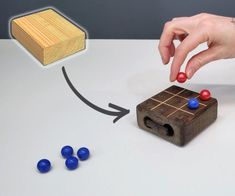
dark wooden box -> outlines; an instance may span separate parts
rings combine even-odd
[[[217,108],[218,104],[216,98],[211,98],[207,101],[203,101],[199,99],[199,94],[195,92],[176,86],[171,86],[171,87],[148,99],[142,103],[137,106],[137,120],[139,127],[145,130],[153,133],[162,138],[179,146],[183,146],[186,144],[202,131],[216,120],[217,116]],[[198,109],[193,110],[188,108],[187,103],[190,98],[198,98],[200,104]]]

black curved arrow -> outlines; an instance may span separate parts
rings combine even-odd
[[[68,77],[67,73],[66,72],[64,67],[62,67],[62,71],[64,76],[67,83],[71,89],[76,95],[79,99],[80,99],[86,104],[92,108],[98,111],[107,115],[113,116],[117,116],[116,117],[113,121],[113,123],[117,122],[119,119],[126,115],[131,111],[124,108],[118,106],[111,103],[110,102],[108,106],[114,109],[119,110],[117,111],[112,111],[106,110],[95,105],[83,97],[77,90],[73,85]]]

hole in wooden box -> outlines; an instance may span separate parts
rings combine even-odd
[[[167,124],[161,125],[158,123],[154,121],[150,118],[149,117],[145,117],[144,119],[144,123],[147,128],[151,129],[156,132],[157,132],[161,135],[171,137],[174,135],[174,130],[171,125]]]

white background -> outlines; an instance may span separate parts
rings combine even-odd
[[[219,111],[217,121],[182,149],[138,128],[136,118],[136,105],[172,85],[169,81],[169,66],[162,65],[157,49],[157,41],[129,40],[88,40],[88,49],[67,59],[46,67],[42,66],[17,43],[9,40],[0,40],[0,47],[0,163],[0,196],[50,196],[78,195],[85,196],[111,196],[130,195],[135,196],[178,195],[182,196],[217,195],[234,196],[235,190],[235,60],[222,60],[211,64],[205,67],[191,80],[181,86],[198,92],[204,88],[209,89],[214,97],[219,100]],[[95,104],[103,108],[113,110],[107,107],[110,102],[131,110],[129,114],[113,124],[113,117],[96,112],[83,103],[75,96],[65,81],[61,69],[64,65],[72,82],[82,95]],[[65,170],[64,161],[59,154],[62,146],[67,144],[73,146],[76,150],[82,146],[88,147],[92,153],[89,160],[82,162],[77,170],[71,171]],[[37,161],[42,158],[48,158],[52,163],[53,168],[48,174],[41,174],[37,172],[36,167]]]

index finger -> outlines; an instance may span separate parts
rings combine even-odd
[[[165,23],[162,34],[161,35],[159,44],[158,49],[159,47],[159,51],[164,62],[164,63],[168,63],[171,55],[170,54],[170,49],[172,46],[174,38],[177,35],[181,35],[187,33],[189,33],[189,23],[187,19],[182,19],[180,20],[176,20]]]
[[[196,48],[196,47],[202,43],[206,42],[208,39],[207,35],[205,33],[201,32],[193,32],[186,37],[177,48],[176,47],[174,58],[171,67],[170,81],[175,81],[178,73],[179,73],[181,65],[183,64],[189,52],[190,52]]]

